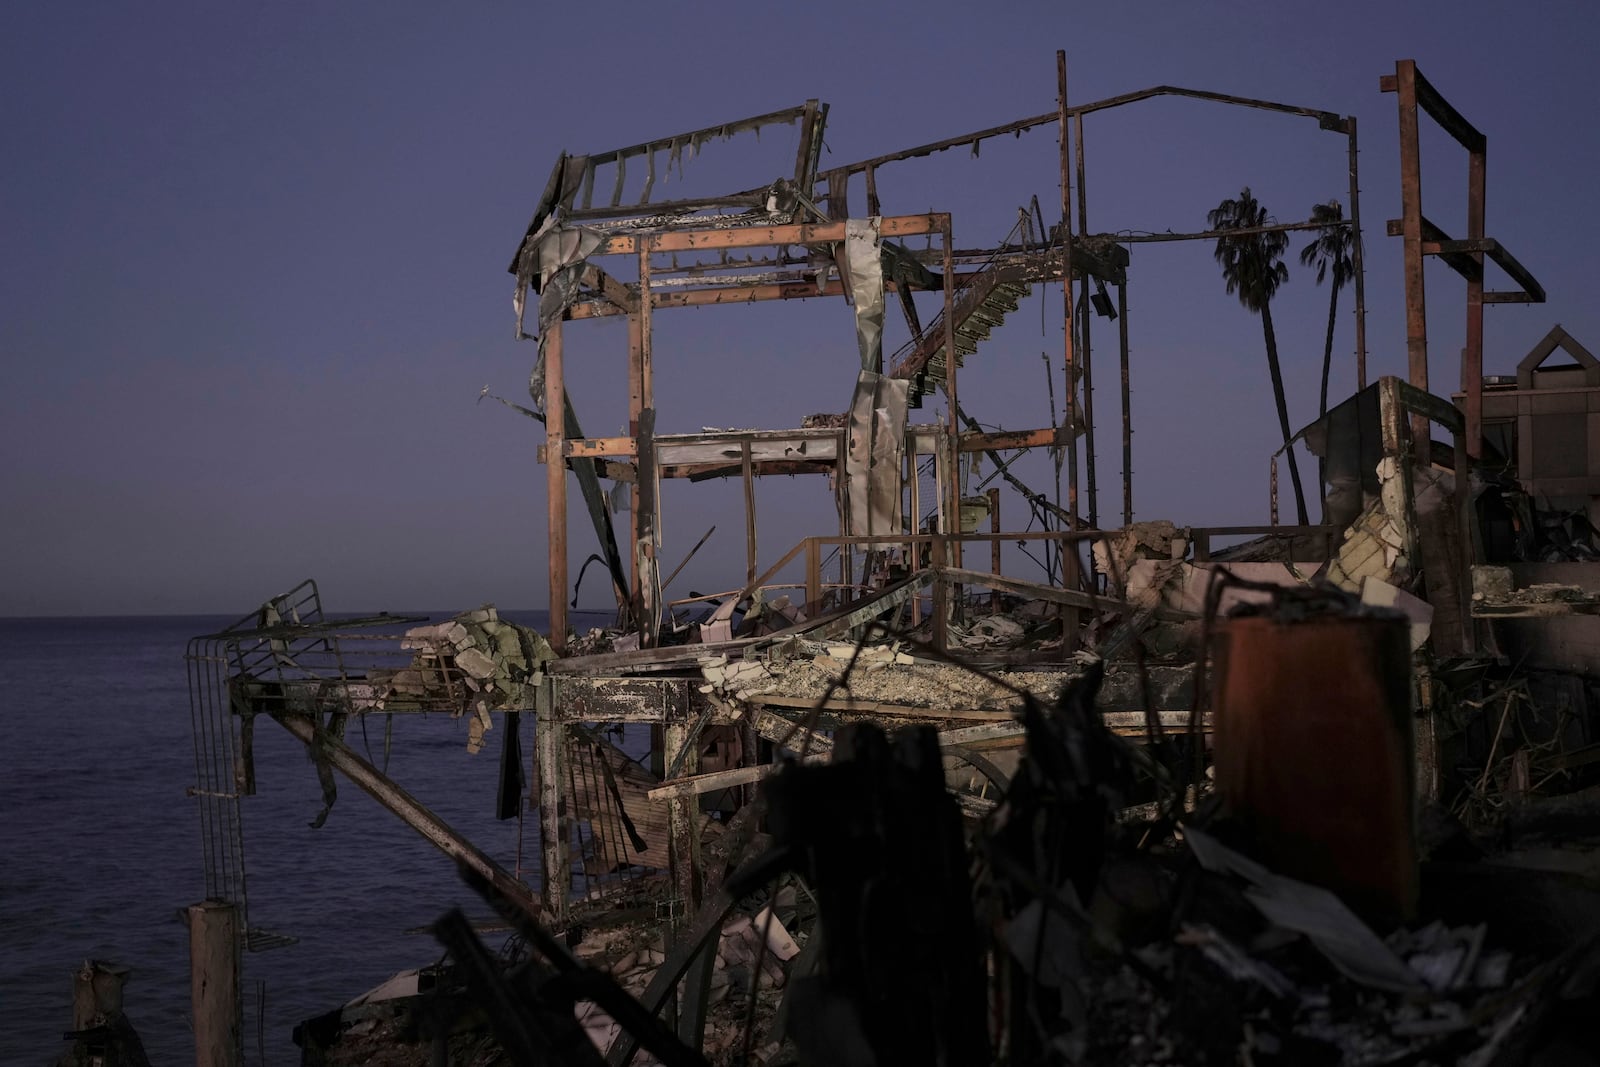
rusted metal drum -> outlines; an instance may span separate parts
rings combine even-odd
[[[1215,784],[1229,811],[1255,836],[1261,860],[1281,874],[1326,886],[1369,915],[1402,918],[1413,914],[1418,887],[1408,625],[1403,617],[1350,612],[1290,615],[1269,608],[1266,613],[1221,621],[1216,649]]]

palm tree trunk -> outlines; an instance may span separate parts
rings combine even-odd
[[[1283,441],[1287,447],[1291,438],[1291,431],[1287,412],[1285,394],[1269,305],[1263,304],[1261,314],[1270,373]],[[1288,447],[1286,453],[1296,499],[1298,522],[1302,527],[1309,524],[1304,494],[1293,447]]]
[[[1331,358],[1336,322],[1336,311],[1339,286],[1335,284],[1330,288],[1330,308],[1325,343],[1324,361],[1322,366],[1321,387],[1319,410],[1319,417],[1326,415],[1328,408],[1328,394],[1331,364]]]
[[[1336,322],[1337,300],[1340,286],[1334,282],[1330,287],[1330,307],[1325,342],[1324,359],[1322,369],[1319,409],[1319,418],[1325,418],[1328,410],[1328,394],[1331,365],[1331,358]],[[1324,521],[1326,516],[1326,458],[1318,457],[1318,496]]]

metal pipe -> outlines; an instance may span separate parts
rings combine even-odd
[[[1067,73],[1065,51],[1057,51],[1059,131],[1060,196],[1062,213],[1064,338],[1064,362],[1068,481],[1068,512],[1072,528],[1077,529],[1079,516],[1078,504],[1077,425],[1074,336],[1074,314],[1072,286],[1072,199],[1069,154]]]
[[[492,859],[483,853],[388,777],[361,757],[340,739],[318,729],[308,715],[282,713],[271,716],[293,735],[441,851],[479,873],[509,898],[518,901],[533,915],[534,906],[526,886]]]
[[[1417,73],[1414,61],[1402,60],[1396,63],[1396,88],[1398,97],[1402,208],[1404,279],[1406,303],[1406,327],[1409,383],[1425,391],[1429,388],[1422,237],[1420,154],[1417,106]],[[1413,438],[1424,445],[1431,439],[1426,417],[1415,413],[1412,417]]]
[[[1481,457],[1483,392],[1483,252],[1469,253],[1479,269],[1467,280],[1466,326],[1462,370],[1462,386],[1465,396],[1465,447],[1468,458],[1477,459]],[[1486,199],[1486,143],[1483,148],[1470,154],[1468,192],[1468,240],[1475,241],[1484,238]],[[1464,472],[1458,469],[1457,481],[1465,482]]]
[[[949,505],[950,525],[944,532],[960,532],[960,432],[957,373],[959,359],[955,344],[954,312],[953,249],[951,219],[948,214],[943,217],[941,232],[943,244],[943,265],[944,339],[946,360],[945,375],[946,392],[949,403],[949,444],[950,464]],[[961,562],[961,546],[958,540],[952,547],[952,563],[958,567]]]
[[[1088,521],[1091,528],[1098,528],[1098,506],[1094,411],[1093,402],[1091,325],[1093,316],[1089,313],[1090,303],[1090,280],[1086,271],[1081,278],[1079,302],[1077,308],[1083,312],[1081,363],[1084,383],[1083,414],[1085,424],[1086,484],[1088,499]],[[1087,235],[1086,178],[1082,114],[1073,115],[1073,133],[1077,187],[1078,233]],[[1092,553],[1090,559],[1091,573],[1094,566]]]
[[[1117,286],[1118,295],[1119,351],[1121,382],[1123,481],[1123,526],[1131,525],[1133,521],[1131,417],[1130,356],[1128,337],[1128,316],[1126,292],[1126,281]]]

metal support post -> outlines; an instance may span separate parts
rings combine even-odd
[[[541,344],[544,348],[545,370],[545,415],[546,437],[549,579],[549,643],[559,654],[566,650],[567,626],[568,555],[567,550],[567,469],[563,446],[565,439],[565,393],[563,371],[563,323],[557,319],[546,328]]]
[[[1131,417],[1130,356],[1128,337],[1128,316],[1126,292],[1126,280],[1117,286],[1119,322],[1119,353],[1121,385],[1123,494],[1123,526],[1131,525],[1133,521]]]

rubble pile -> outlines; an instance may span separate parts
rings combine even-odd
[[[793,886],[786,893],[777,894],[774,907],[735,916],[722,927],[709,981],[708,1020],[702,1052],[712,1064],[733,1063],[741,1050],[751,995],[755,998],[755,1020],[763,1030],[774,1016],[788,979],[789,963],[800,954],[804,935],[792,936],[780,915],[795,919]],[[662,932],[635,928],[584,940],[575,950],[577,957],[608,972],[631,994],[640,998],[666,959],[666,939]],[[577,1004],[577,1017],[597,1049],[605,1053],[621,1031],[621,1026],[593,1001]],[[632,1061],[642,1067],[657,1067],[658,1062],[643,1052]]]
[[[700,664],[706,691],[738,700],[755,700],[772,693],[795,699],[820,700],[830,694],[855,700],[918,707],[961,708],[1008,710],[1016,703],[1016,689],[1047,697],[1060,689],[1064,675],[1061,670],[1006,672],[1004,685],[962,668],[909,656],[896,644],[861,646],[838,642],[814,642],[792,637],[761,657],[730,661],[728,656],[709,657]],[[848,685],[842,684],[848,670]]]
[[[300,1025],[295,1035],[307,1067],[429,1067],[441,1040],[448,1046],[449,1063],[461,1067],[507,1067],[512,1064],[495,1039],[492,1026],[473,1012],[454,1015],[449,1000],[467,995],[460,978],[451,964],[403,972],[340,1008]],[[793,961],[800,955],[806,934],[790,935],[789,926],[805,915],[792,884],[773,894],[769,904],[752,913],[741,912],[728,919],[721,928],[710,976],[706,1036],[701,1050],[709,1064],[733,1064],[740,1054],[752,997],[758,1031],[765,1031],[777,1012]],[[586,932],[573,949],[574,959],[609,976],[633,997],[641,997],[667,958],[668,935],[653,924],[626,923]],[[623,1028],[593,1000],[579,1000],[573,1007],[574,1017],[599,1055],[606,1053]],[[514,963],[522,957],[523,947],[513,938],[501,955]],[[660,1061],[642,1050],[632,1061],[637,1067],[660,1067]],[[754,1044],[770,1056],[777,1046],[762,1039]]]
[[[391,700],[425,703],[437,697],[441,689],[460,690],[451,712],[455,717],[471,714],[468,749],[475,754],[482,749],[486,732],[492,729],[491,709],[527,707],[532,703],[527,684],[531,676],[556,656],[546,639],[532,629],[501,618],[493,604],[459,614],[446,622],[406,630],[400,648],[414,652],[411,667],[393,672],[374,672],[371,681],[375,694],[372,710],[382,710]]]

